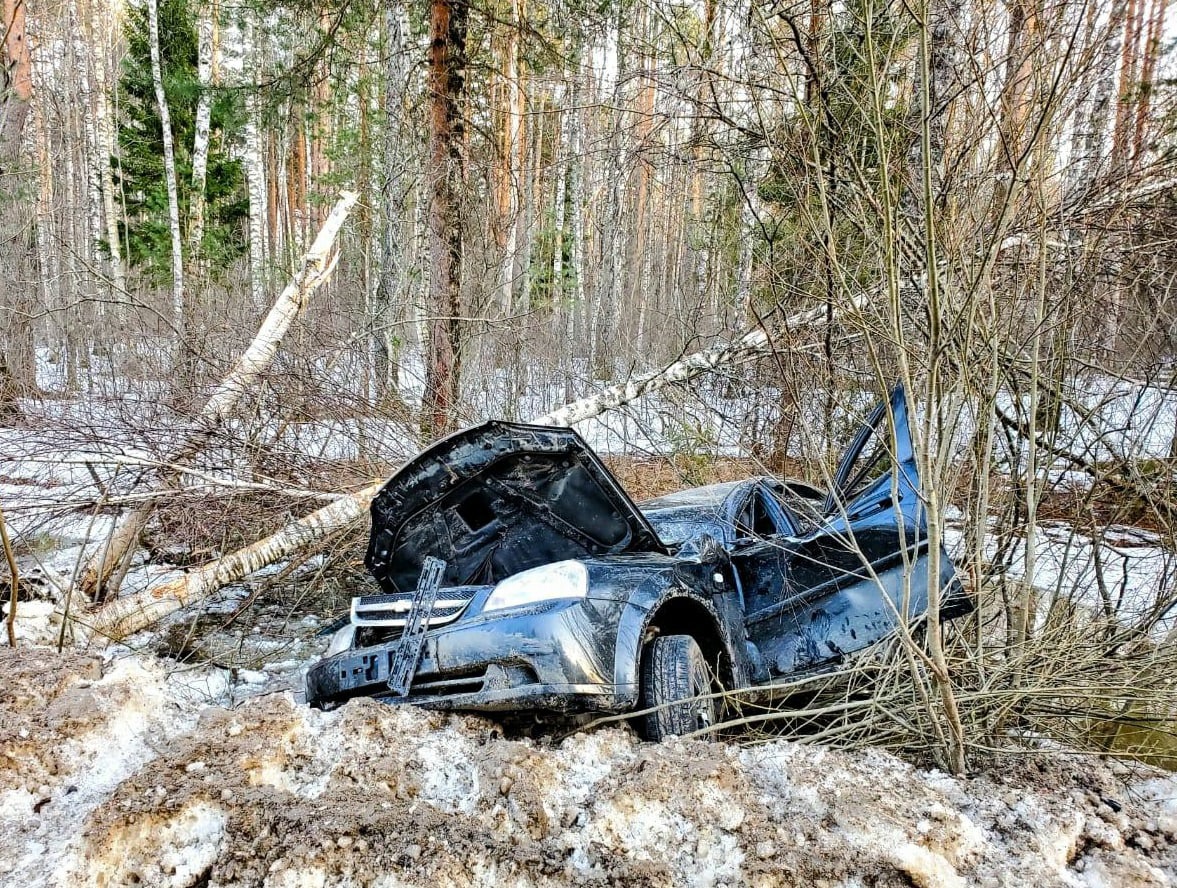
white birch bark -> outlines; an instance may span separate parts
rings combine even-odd
[[[560,109],[560,123],[554,150],[553,168],[555,173],[553,204],[553,253],[551,269],[551,298],[554,309],[552,314],[554,331],[558,333],[565,308],[563,304],[563,253],[566,222],[565,208],[567,193],[567,183],[569,163],[565,146],[569,145],[571,112],[567,105],[568,92],[563,83],[555,85],[553,100]]]
[[[336,257],[332,256],[333,245],[340,229],[358,198],[356,193],[344,191],[341,195],[297,271],[277,299],[248,347],[210,396],[192,428],[177,448],[162,462],[166,464],[184,464],[205,444],[215,431],[232,413],[247,391],[253,387],[264,370],[269,366],[291,325],[304,311],[311,295],[333,272]],[[83,572],[80,589],[89,597],[104,584],[135,543],[154,507],[153,499],[120,520],[107,545],[92,559]],[[161,479],[165,485],[174,480],[176,472],[167,472]]]
[[[246,112],[244,162],[249,202],[249,258],[251,297],[255,306],[264,306],[266,289],[265,270],[267,219],[267,195],[261,136],[259,100],[254,90],[248,89],[246,95]],[[254,43],[255,31],[251,17],[246,24],[246,58],[256,65],[259,54]]]
[[[742,194],[740,221],[740,247],[735,300],[736,326],[749,326],[751,315],[751,301],[754,273],[754,245],[758,239],[758,227],[762,217],[763,209],[757,186],[758,179],[762,174],[763,151],[754,151],[750,157],[744,174],[739,183]]]
[[[95,47],[84,32],[78,32],[73,39],[73,58],[78,87],[76,99],[80,102],[82,109],[80,124],[84,137],[82,156],[86,188],[86,204],[89,226],[95,237],[87,239],[86,261],[95,269],[101,266],[102,258],[97,234],[104,229],[101,167],[110,163],[103,163],[101,139],[98,127],[98,90],[96,84]]]
[[[504,78],[507,92],[505,127],[502,149],[503,178],[501,199],[503,216],[500,222],[504,227],[503,253],[500,268],[500,309],[505,316],[513,312],[513,296],[518,245],[520,176],[524,151],[521,138],[524,98],[520,77],[519,44],[523,0],[511,0],[511,18],[506,49]]]
[[[406,194],[412,186],[408,172],[413,166],[410,151],[411,137],[406,125],[403,99],[410,76],[410,56],[407,48],[409,27],[406,11],[390,4],[384,11],[383,26],[385,31],[384,52],[387,58],[382,99],[385,122],[381,151],[380,238],[379,269],[370,312],[375,375],[375,390],[380,402],[399,401],[400,348],[397,344],[397,322],[405,320],[408,297],[406,283],[410,278],[406,256],[411,250],[412,234],[406,236],[405,226]]]
[[[281,559],[286,558],[359,520],[385,482],[379,481],[286,525],[275,534],[178,577],[127,597],[115,600],[94,611],[73,618],[97,636],[119,638],[145,627],[179,609],[207,598],[215,591]],[[631,402],[644,395],[676,383],[682,383],[714,369],[770,353],[774,340],[765,330],[757,329],[730,343],[697,352],[658,371],[638,376],[531,420],[533,424],[567,427]],[[827,321],[827,308],[823,306],[787,318],[780,327],[791,332]],[[842,312],[863,307],[865,296],[853,298]]]
[[[576,325],[578,317],[583,317],[585,293],[585,233],[583,133],[584,123],[581,105],[585,85],[583,81],[585,65],[583,59],[579,65],[572,101],[572,106],[566,113],[569,118],[569,195],[571,226],[570,260],[573,272],[571,302],[568,307],[566,327],[567,340],[570,348],[576,340]]]
[[[529,127],[523,135],[523,145],[519,157],[518,176],[521,186],[521,197],[516,206],[516,267],[515,275],[517,282],[512,312],[525,315],[530,311],[532,254],[535,244],[535,220],[543,199],[543,176],[541,170],[541,158],[546,124],[551,116],[546,113],[545,103],[541,99],[536,110],[534,126]]]
[[[157,0],[147,0],[147,10],[152,78],[161,122],[164,157],[165,181],[168,197],[173,281],[172,292],[172,307],[173,319],[178,339],[178,354],[183,348],[186,335],[184,304],[184,275],[179,203],[173,136],[169,109],[162,76],[159,39],[159,21]]]
[[[61,283],[62,273],[59,250],[53,247],[59,242],[55,209],[55,190],[56,168],[52,156],[52,142],[45,109],[38,107],[36,111],[39,182],[36,216],[35,237],[39,271],[38,277],[41,294],[41,306],[56,307],[61,303]]]
[[[198,80],[200,91],[197,102],[192,154],[192,174],[189,218],[188,223],[188,251],[191,264],[195,264],[201,252],[205,223],[207,170],[210,135],[214,60],[213,56],[215,43],[214,39],[215,19],[218,12],[218,2],[197,6],[198,56]]]
[[[127,285],[125,264],[123,258],[111,159],[115,151],[115,131],[108,87],[111,25],[106,17],[93,35],[95,80],[96,84],[96,122],[100,145],[98,160],[99,165],[104,229],[108,247],[111,281],[118,294],[125,294]]]
[[[1110,122],[1115,117],[1111,102],[1115,89],[1117,62],[1120,55],[1127,10],[1127,0],[1113,0],[1098,55],[1091,68],[1099,77],[1087,113],[1086,125],[1076,125],[1075,132],[1076,137],[1066,175],[1068,196],[1077,196],[1088,188],[1099,173],[1104,139]]]

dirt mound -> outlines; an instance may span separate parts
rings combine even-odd
[[[0,655],[0,882],[25,885],[271,886],[376,885],[965,885],[1166,885],[1177,881],[1177,802],[1169,779],[1127,784],[1103,764],[1071,759],[1012,764],[999,775],[962,780],[913,768],[882,752],[848,754],[782,742],[753,747],[695,742],[644,745],[622,728],[578,735],[555,744],[505,739],[491,722],[356,701],[329,715],[309,710],[283,694],[251,699],[231,710],[212,706],[193,690],[193,676],[169,675],[157,661],[126,658],[105,667],[85,657],[25,649]]]

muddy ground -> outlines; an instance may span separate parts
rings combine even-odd
[[[493,722],[354,701],[333,714],[310,711],[287,692],[263,694],[224,709],[225,674],[205,667],[184,669],[138,654],[111,660],[27,647],[0,656],[0,884],[28,886],[256,886],[549,885],[1136,886],[1177,884],[1177,782],[1093,759],[1033,757],[990,763],[985,773],[965,779],[919,770],[882,751],[846,753],[781,741],[754,746],[700,741],[642,744],[626,728],[610,728],[555,741],[508,739]]]

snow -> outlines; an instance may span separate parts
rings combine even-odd
[[[309,710],[289,691],[305,658],[284,639],[250,638],[259,660],[237,669],[169,664],[140,654],[142,639],[107,649],[101,659],[50,651],[60,629],[53,603],[112,531],[115,519],[97,506],[107,494],[133,495],[138,471],[92,458],[154,460],[182,432],[178,419],[146,397],[134,403],[113,383],[105,398],[45,403],[40,428],[0,431],[0,497],[23,556],[37,563],[25,577],[50,600],[22,601],[17,622],[18,652],[0,651],[0,883],[26,886],[99,885],[224,886],[666,884],[693,886],[813,884],[1120,886],[1177,883],[1177,777],[1149,772],[1141,778],[1114,774],[1100,761],[1053,756],[1040,772],[1022,761],[969,779],[916,768],[880,751],[848,753],[778,741],[751,747],[696,741],[641,745],[627,729],[612,728],[546,741],[510,738],[484,719],[436,715],[359,700],[329,714]],[[670,390],[584,424],[577,430],[600,452],[746,455],[780,410],[777,392],[726,390],[719,379],[696,395]],[[1043,522],[1034,540],[1035,586],[1135,620],[1172,592],[1176,558],[1155,535],[1130,527],[1108,527],[1097,541],[1059,523]],[[373,451],[393,465],[415,450],[411,431],[397,422],[352,418],[286,424],[263,410],[249,422],[233,422],[196,465],[216,481],[251,480],[243,442],[262,443],[306,475],[321,460],[353,460]],[[1084,395],[1098,422],[1065,413],[1063,428],[1096,458],[1167,455],[1177,418],[1177,395],[1104,379]],[[528,418],[564,402],[558,387],[536,390],[499,411],[511,380],[491,376],[486,410]],[[144,589],[173,570],[138,559],[126,575],[126,590]],[[824,404],[803,404],[805,448],[822,447]],[[868,398],[845,392],[832,426],[841,429]],[[1046,468],[1059,483],[1086,485],[1088,477],[1061,463]],[[249,588],[225,589],[212,610],[235,611]],[[1025,576],[1025,540],[1014,545],[1010,574]],[[296,628],[309,635],[319,622],[308,616]],[[984,544],[991,555],[999,541],[990,533]]]
[[[1108,526],[1096,540],[1063,522],[1041,522],[1034,537],[1034,570],[1032,578],[1026,576],[1027,540],[1023,537],[1003,543],[993,531],[985,535],[984,546],[985,558],[994,558],[1004,546],[1007,576],[1016,580],[1028,580],[1046,595],[1038,616],[1045,618],[1054,600],[1065,600],[1095,612],[1112,616],[1126,625],[1135,624],[1173,601],[1173,591],[1177,584],[1177,554],[1165,547],[1157,535],[1135,528]],[[961,563],[968,555],[963,551],[964,535],[956,521],[957,526],[946,529],[945,541],[950,553]],[[1177,624],[1177,611],[1157,620],[1151,631],[1154,637],[1161,638]]]
[[[158,661],[125,654],[102,666],[80,655],[27,648],[0,654],[8,682],[0,694],[0,882],[32,886],[71,885],[250,886],[668,884],[714,888],[739,885],[824,884],[1163,886],[1177,882],[1177,778],[1153,771],[1118,779],[1100,761],[1055,756],[1036,765],[1017,759],[970,779],[919,769],[881,751],[843,752],[779,741],[754,746],[674,740],[658,745],[640,743],[626,728],[610,728],[549,740],[511,739],[483,718],[440,715],[358,699],[332,714],[310,710],[281,693],[249,698],[228,709],[190,692],[191,683]]]
[[[49,704],[31,720],[26,712],[15,732],[27,754],[2,761],[5,780],[0,786],[0,835],[6,836],[0,854],[0,871],[21,874],[23,886],[70,884],[86,816],[141,765],[157,756],[160,741],[193,728],[198,708],[184,705],[181,697],[170,693],[158,666],[133,659],[115,661],[103,677],[95,681],[87,678],[88,666],[69,676],[47,700],[34,691],[24,699]],[[14,682],[32,678],[51,686],[58,670],[54,657],[43,654],[34,673],[22,662]],[[9,666],[19,654],[9,655]]]

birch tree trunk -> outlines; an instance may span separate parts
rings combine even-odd
[[[158,4],[156,0],[146,0],[149,31],[150,53],[152,77],[161,123],[164,158],[165,181],[168,199],[169,226],[171,238],[172,279],[172,318],[177,337],[177,366],[182,367],[187,364],[186,355],[185,302],[183,257],[176,169],[173,136],[169,108],[163,81],[160,53]]]
[[[178,577],[132,595],[109,602],[98,610],[72,618],[98,636],[119,638],[143,628],[181,608],[203,600],[223,586],[238,581],[261,568],[292,555],[359,520],[385,482],[381,480],[292,522],[271,536]],[[660,370],[638,376],[531,420],[533,424],[566,427],[594,417],[672,384],[686,382],[706,372],[769,353],[775,341],[764,329],[756,329],[732,342],[697,352]],[[827,321],[827,308],[823,306],[785,319],[779,327],[792,333]],[[865,296],[856,296],[838,314],[859,309],[867,302]]]
[[[55,190],[56,170],[52,155],[51,137],[45,111],[39,108],[37,115],[37,144],[39,183],[35,219],[35,242],[39,272],[39,289],[41,304],[54,307],[61,302],[62,271],[59,251],[53,247],[60,240],[56,229],[55,204]],[[26,319],[19,317],[10,325],[7,344],[10,349],[16,344],[23,354],[26,349],[31,367],[33,358],[33,341],[32,330]]]
[[[576,328],[578,319],[584,320],[585,290],[585,217],[583,140],[584,120],[582,105],[586,87],[584,62],[582,57],[578,66],[571,106],[565,113],[569,116],[569,169],[568,198],[571,229],[570,261],[572,268],[572,290],[565,328],[568,342],[577,342]]]
[[[653,225],[653,190],[652,159],[647,155],[653,147],[652,140],[657,93],[654,79],[653,62],[649,49],[651,27],[649,9],[644,7],[639,15],[640,48],[636,54],[636,69],[638,82],[636,135],[637,147],[635,152],[637,184],[633,205],[633,225],[629,267],[627,271],[627,286],[623,293],[627,305],[637,310],[636,332],[630,346],[640,354],[646,353],[646,326],[647,310],[650,298],[651,240]],[[617,304],[615,308],[619,329],[623,305]]]
[[[1146,0],[1128,0],[1126,27],[1121,53],[1118,98],[1113,131],[1112,160],[1113,167],[1119,169],[1129,157],[1129,134],[1134,117],[1131,111],[1133,101],[1139,85],[1140,42]]]
[[[402,279],[405,273],[401,232],[405,213],[405,197],[409,186],[406,180],[408,129],[405,124],[403,95],[409,81],[409,59],[407,49],[409,23],[402,8],[390,5],[385,9],[383,21],[385,33],[384,50],[387,59],[382,100],[385,122],[382,152],[380,215],[380,262],[370,321],[373,329],[372,342],[377,402],[385,406],[399,401],[399,367],[400,359],[396,323],[404,319]]]
[[[1073,192],[1088,189],[1099,173],[1103,142],[1106,135],[1109,121],[1113,118],[1111,105],[1115,82],[1116,61],[1119,54],[1123,36],[1128,4],[1128,0],[1113,0],[1098,55],[1093,64],[1093,69],[1099,76],[1095,89],[1086,123],[1082,128],[1082,147],[1069,165],[1075,176],[1069,189]]]
[[[513,292],[516,273],[516,255],[518,247],[520,177],[524,150],[523,128],[524,112],[524,93],[521,80],[520,49],[520,37],[524,9],[522,0],[510,0],[510,19],[504,53],[506,100],[499,175],[499,224],[502,234],[500,246],[503,252],[500,269],[500,310],[505,316],[513,312]]]
[[[200,92],[195,113],[195,129],[192,153],[192,175],[189,218],[188,223],[188,249],[190,266],[197,267],[201,250],[205,223],[207,170],[210,134],[214,59],[214,32],[219,3],[214,1],[207,6],[197,5],[198,54],[198,80]]]
[[[96,124],[99,141],[99,155],[97,159],[100,172],[100,184],[102,196],[103,224],[108,249],[112,284],[120,297],[124,296],[127,288],[126,267],[123,257],[111,159],[115,152],[115,131],[112,110],[110,106],[109,85],[111,50],[110,44],[111,26],[106,16],[95,28],[93,8],[91,9],[90,26],[96,97]]]
[[[512,314],[526,315],[531,310],[531,275],[533,252],[535,248],[536,217],[537,209],[543,207],[543,165],[541,161],[545,136],[546,125],[551,118],[549,106],[545,98],[540,98],[534,108],[535,126],[524,126],[521,138],[524,144],[520,156],[518,174],[521,194],[516,213],[516,237],[515,284]],[[515,366],[520,367],[521,349],[517,354]]]
[[[1085,53],[1092,53],[1091,58],[1084,58],[1085,64],[1081,63],[1075,95],[1075,104],[1070,125],[1071,135],[1068,162],[1064,175],[1064,197],[1070,199],[1079,183],[1083,157],[1087,141],[1087,127],[1090,121],[1090,110],[1093,105],[1096,70],[1094,64],[1096,40],[1096,26],[1100,8],[1095,4],[1088,4],[1084,14],[1085,21],[1083,41],[1077,45],[1081,59]]]
[[[245,152],[244,162],[249,200],[249,260],[251,296],[254,307],[265,305],[266,283],[265,263],[266,255],[267,214],[266,201],[267,197],[266,178],[262,156],[259,100],[255,90],[247,89],[246,96]],[[247,11],[246,34],[247,57],[257,66],[259,55],[255,42],[255,31],[251,13]],[[297,207],[292,202],[288,208],[288,215],[293,216]]]
[[[81,154],[81,168],[84,172],[88,224],[86,232],[89,236],[82,241],[87,247],[84,256],[88,265],[86,277],[93,277],[95,272],[104,262],[99,243],[99,232],[103,231],[102,167],[109,164],[109,159],[103,157],[102,139],[99,130],[99,82],[97,74],[96,49],[89,23],[92,16],[92,3],[88,0],[76,0],[75,7],[79,29],[70,42],[71,69],[75,71],[77,91],[70,104],[78,109],[77,117],[84,139],[77,143]],[[106,305],[101,303],[94,307],[100,315],[105,313]]]
[[[609,181],[604,217],[609,231],[603,233],[606,243],[602,244],[602,273],[598,275],[593,304],[592,356],[589,371],[606,380],[612,375],[615,352],[616,325],[615,320],[624,290],[624,200],[627,159],[623,106],[624,86],[628,73],[622,9],[618,6],[615,28],[617,69],[612,96],[612,122],[606,174]]]
[[[177,448],[162,462],[168,465],[182,465],[203,447],[215,431],[232,413],[247,392],[271,363],[291,325],[304,311],[311,295],[330,275],[334,268],[333,247],[339,231],[359,196],[346,190],[341,195],[298,270],[274,303],[251,343],[213,392],[200,412],[192,429]],[[108,580],[133,548],[153,510],[155,501],[150,499],[119,522],[108,543],[86,566],[80,582],[80,591],[96,600],[118,590],[108,588]],[[171,472],[160,478],[165,487],[175,481],[177,473]]]
[[[741,197],[740,229],[741,233],[735,304],[736,322],[737,326],[749,326],[752,318],[752,293],[754,278],[754,246],[759,238],[763,209],[757,184],[763,165],[763,150],[758,149],[751,152],[743,176],[739,182]]]
[[[569,123],[573,112],[569,108],[569,90],[562,84],[557,87],[555,99],[559,110],[559,122],[554,147],[553,167],[555,179],[552,206],[553,230],[553,248],[551,270],[550,300],[553,307],[552,316],[552,331],[559,336],[567,306],[563,304],[563,279],[564,273],[563,256],[566,226],[567,187],[570,164],[566,149],[570,139]]]

